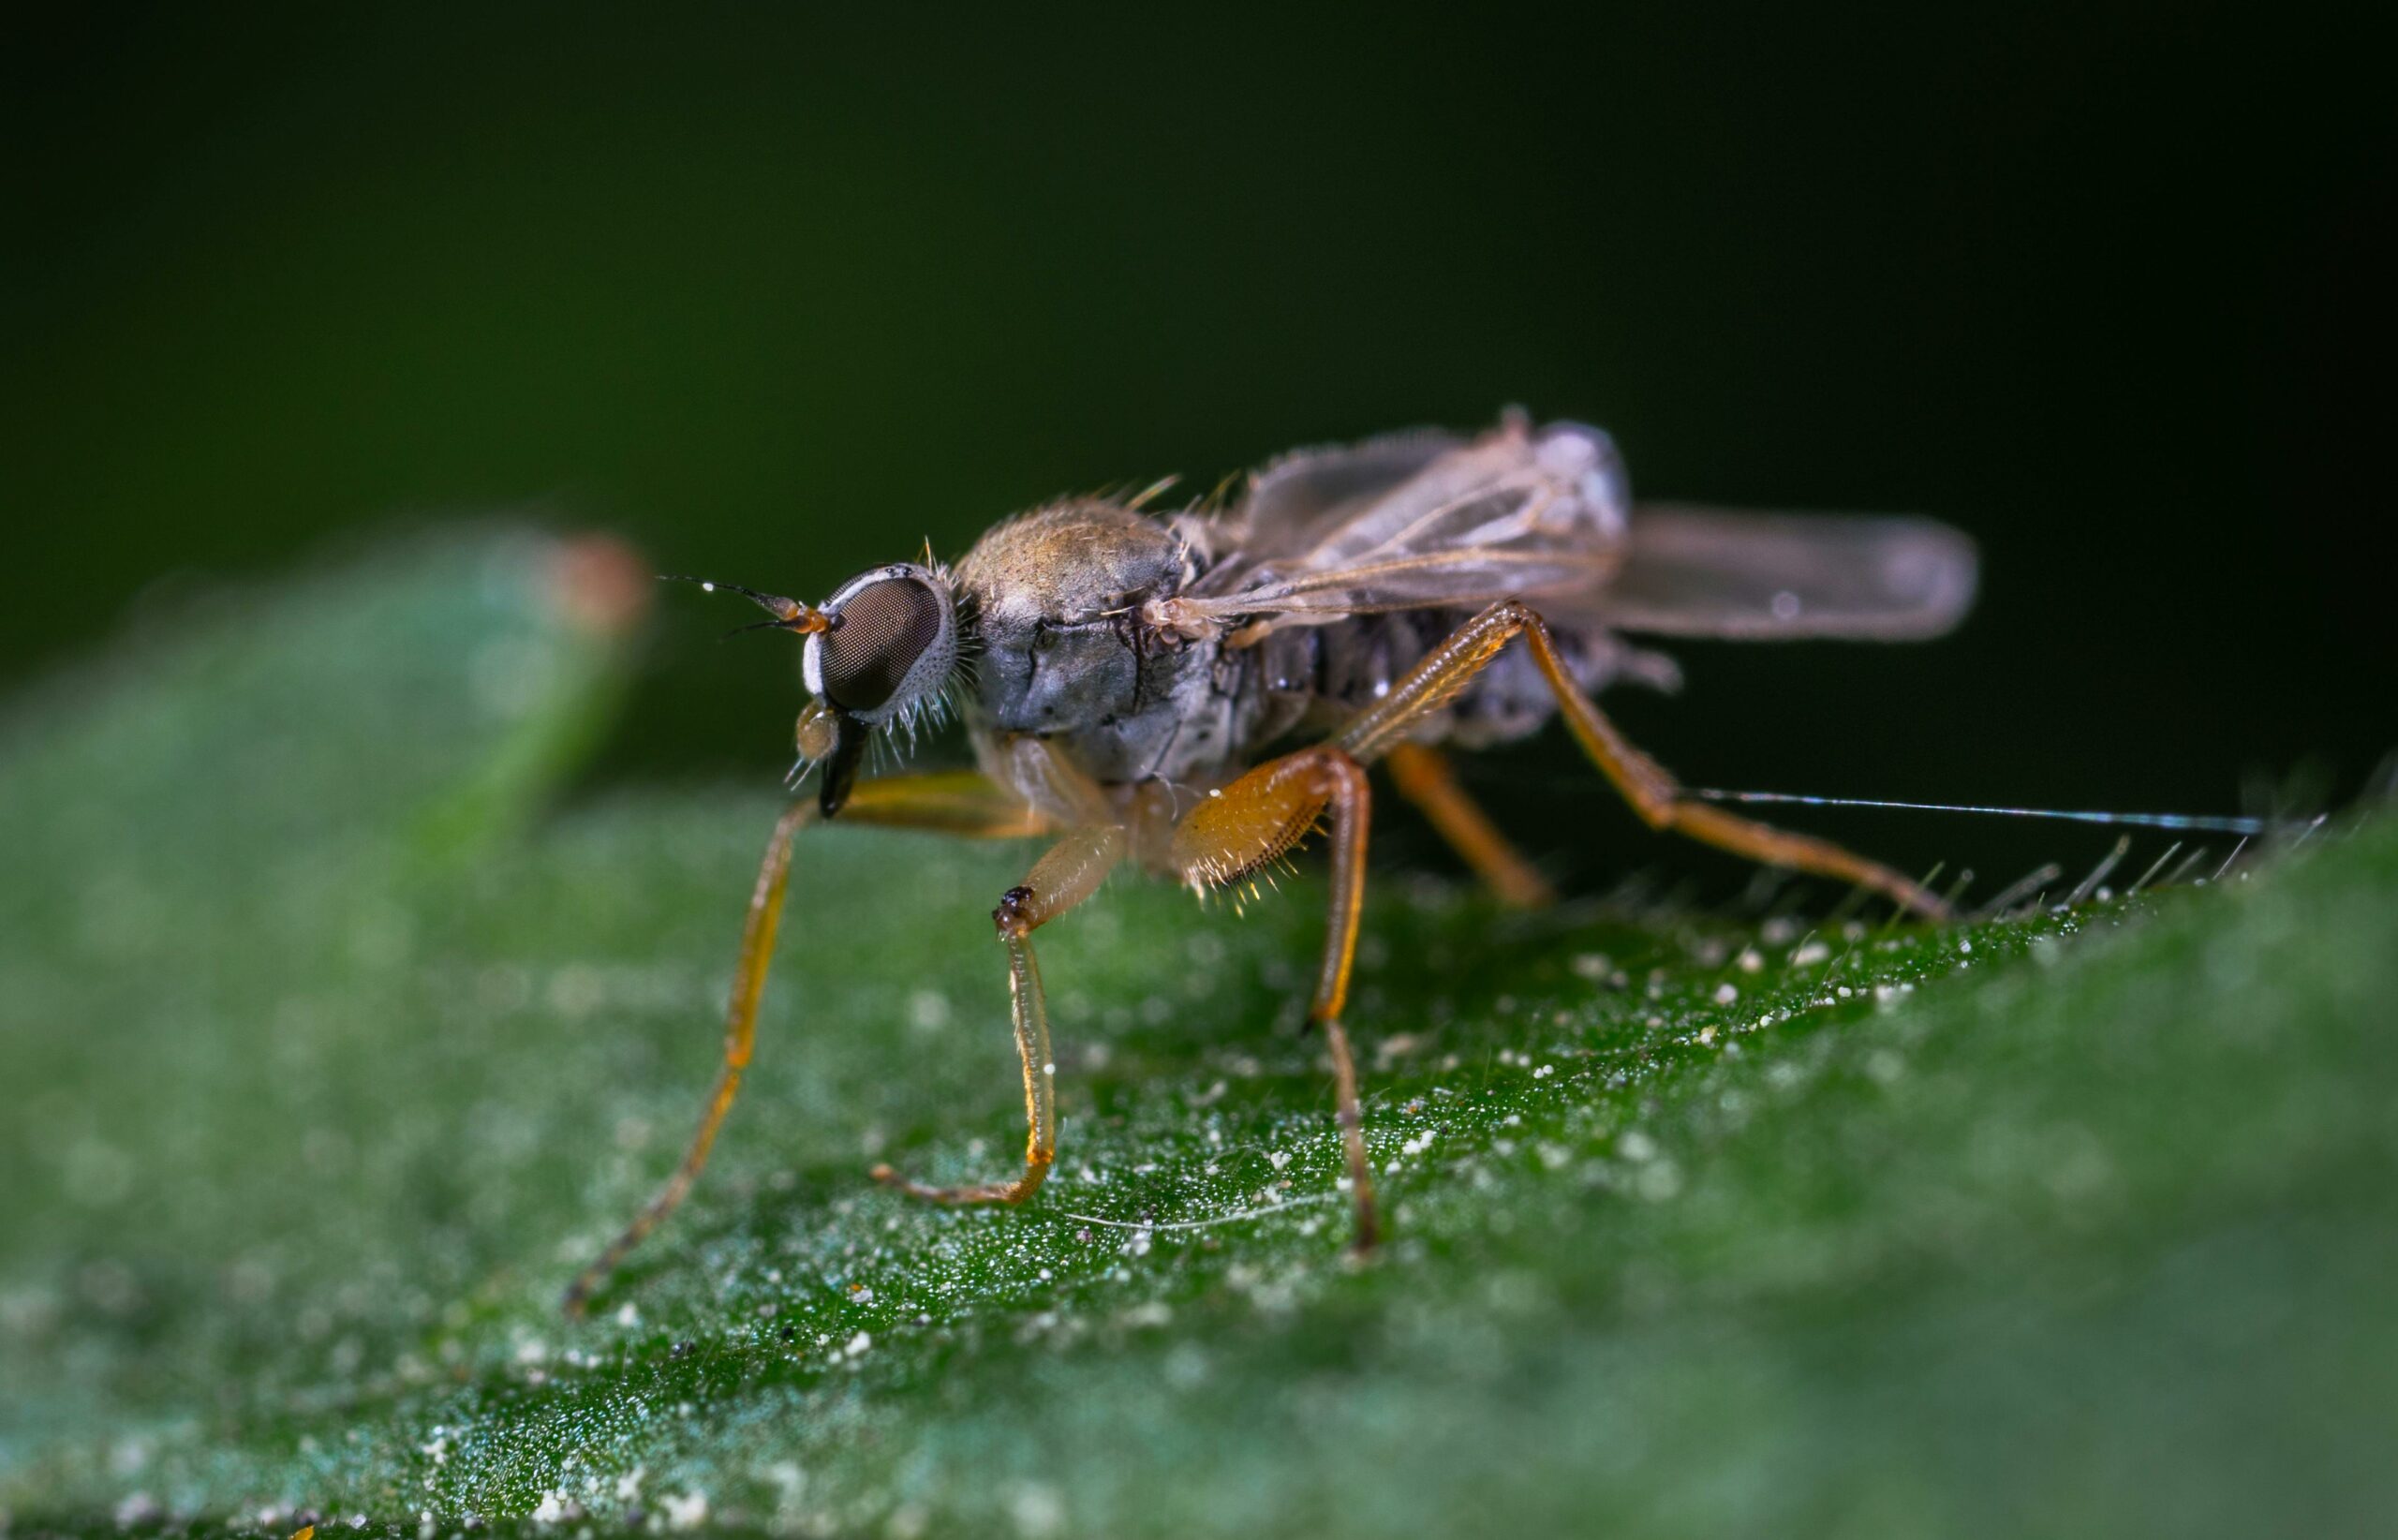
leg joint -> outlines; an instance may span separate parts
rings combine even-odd
[[[1369,783],[1368,772],[1359,761],[1336,744],[1324,744],[1304,751],[1321,777],[1319,784],[1324,794],[1329,799],[1344,792],[1354,795],[1365,792]]]

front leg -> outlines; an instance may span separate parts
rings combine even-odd
[[[1337,1109],[1356,1213],[1354,1247],[1362,1254],[1378,1243],[1379,1221],[1362,1130],[1362,1111],[1353,1054],[1342,1020],[1362,911],[1370,799],[1366,771],[1356,760],[1334,745],[1319,745],[1266,763],[1208,794],[1175,831],[1169,851],[1170,869],[1195,889],[1236,883],[1280,858],[1329,814],[1333,873],[1327,935],[1310,1018],[1323,1027],[1335,1074]]]
[[[1122,827],[1105,826],[1078,830],[1063,837],[1038,861],[1026,881],[1004,894],[992,916],[1008,958],[1012,1020],[1021,1061],[1028,1132],[1024,1171],[1014,1178],[947,1187],[931,1186],[903,1177],[887,1164],[874,1167],[872,1178],[919,1198],[946,1205],[1016,1204],[1028,1199],[1041,1187],[1056,1157],[1055,1072],[1044,993],[1029,933],[1088,897],[1125,854],[1128,840]]]
[[[821,820],[817,803],[806,800],[792,803],[778,820],[770,837],[749,901],[726,1019],[722,1064],[683,1159],[665,1184],[596,1259],[576,1275],[561,1301],[569,1316],[584,1315],[590,1298],[629,1253],[678,1207],[699,1177],[741,1084],[754,1047],[756,1024],[788,885],[793,838],[803,828]],[[1048,825],[1022,798],[976,773],[950,772],[883,778],[859,785],[843,808],[840,821],[989,838],[1018,837],[1044,832]]]

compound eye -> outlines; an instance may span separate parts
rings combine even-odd
[[[929,650],[941,641],[948,625],[946,600],[930,585],[910,576],[870,582],[842,601],[832,629],[821,634],[822,692],[835,706],[853,715],[872,714],[890,703]]]

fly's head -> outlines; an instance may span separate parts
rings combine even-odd
[[[876,734],[889,729],[913,735],[919,726],[941,715],[960,659],[955,600],[946,573],[929,563],[896,563],[872,569],[848,581],[818,607],[729,584],[703,583],[748,597],[774,616],[751,628],[787,630],[804,637],[803,678],[814,697],[800,714],[794,733],[799,759],[792,780],[822,766],[821,807],[829,818],[845,803]]]

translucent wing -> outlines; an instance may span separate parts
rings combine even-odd
[[[1595,593],[1621,561],[1629,498],[1621,462],[1606,434],[1574,423],[1534,428],[1514,418],[1493,432],[1471,442],[1437,433],[1410,435],[1292,456],[1259,475],[1224,532],[1227,555],[1167,604],[1174,624],[1191,626],[1322,624],[1356,613],[1425,607],[1473,607],[1503,598]]]
[[[1235,516],[1240,527],[1240,555],[1251,563],[1301,556],[1321,541],[1326,533],[1390,494],[1443,454],[1463,448],[1466,442],[1456,435],[1430,429],[1391,434],[1357,444],[1298,450],[1255,472]]]
[[[1953,627],[1972,602],[1977,565],[1974,543],[1950,526],[1920,518],[1739,512],[1695,507],[1642,504],[1632,517],[1628,556],[1604,590],[1576,598],[1570,610],[1612,628],[1656,634],[1724,638],[1906,640],[1938,635]]]

